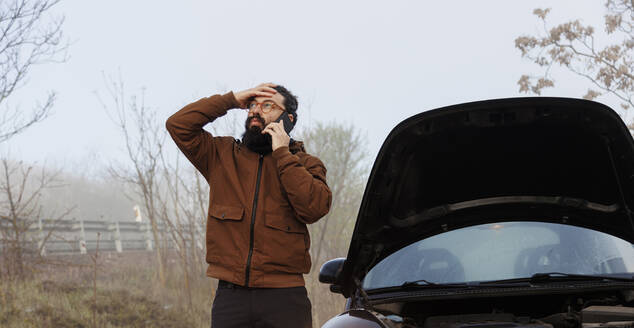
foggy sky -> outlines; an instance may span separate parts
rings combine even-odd
[[[191,101],[220,92],[245,89],[267,81],[283,84],[299,96],[298,130],[316,121],[336,121],[353,125],[365,134],[372,159],[391,129],[400,121],[422,111],[469,101],[520,96],[516,82],[523,73],[540,74],[539,68],[522,58],[513,41],[522,34],[536,34],[541,26],[532,12],[534,8],[551,7],[550,21],[554,24],[575,17],[602,30],[603,1],[592,0],[558,1],[277,1],[102,1],[64,0],[54,10],[55,14],[65,16],[64,32],[71,42],[66,63],[39,65],[32,71],[27,84],[8,102],[26,111],[52,89],[60,94],[51,117],[0,146],[1,150],[28,161],[47,161],[78,170],[89,171],[113,159],[124,161],[123,141],[94,93],[108,99],[103,76],[121,76],[130,95],[145,89],[146,104],[158,110],[162,120]],[[547,91],[544,95],[578,97],[584,95],[589,85],[573,75],[554,72],[558,87]],[[607,97],[598,100],[615,108],[618,103]],[[242,121],[247,116],[244,112],[230,111]]]

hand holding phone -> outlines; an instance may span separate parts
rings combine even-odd
[[[280,147],[289,145],[290,137],[288,134],[292,129],[294,125],[288,116],[288,115],[285,111],[276,121],[271,123],[266,126],[262,132],[271,135],[272,147],[273,152]],[[282,125],[282,124],[284,129],[282,132]]]
[[[290,120],[289,115],[285,110],[275,121],[275,122],[279,122],[282,121],[284,125],[284,129],[288,135],[291,131],[294,127],[294,122]]]

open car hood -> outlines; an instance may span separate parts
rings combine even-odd
[[[404,120],[391,131],[378,154],[366,187],[347,257],[338,282],[346,296],[355,289],[354,278],[362,280],[369,269],[386,256],[418,240],[462,227],[501,221],[539,221],[568,224],[598,230],[634,242],[634,228],[629,210],[634,208],[634,145],[632,137],[620,117],[609,107],[595,102],[577,99],[535,97],[492,100],[462,104],[424,112]]]

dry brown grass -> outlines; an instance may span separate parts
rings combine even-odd
[[[76,256],[61,259],[68,265],[55,265],[35,274],[32,279],[19,281],[0,281],[0,327],[92,327],[92,315],[94,309],[97,319],[97,327],[208,327],[210,318],[209,310],[212,292],[212,283],[210,279],[196,279],[199,285],[195,286],[200,297],[196,308],[190,310],[185,305],[182,285],[178,283],[180,271],[176,266],[170,271],[168,285],[164,288],[157,288],[152,254],[140,253],[131,255],[121,256],[113,254],[101,254],[102,258],[98,270],[96,308],[93,304],[92,271],[86,257]]]
[[[155,256],[150,253],[141,252],[134,254],[119,255],[111,253],[100,254],[97,285],[97,306],[93,307],[92,271],[89,258],[85,255],[59,258],[61,262],[34,274],[32,279],[17,281],[0,281],[0,327],[54,327],[67,328],[92,327],[92,314],[95,309],[98,328],[123,327],[209,327],[211,304],[214,295],[216,282],[200,273],[190,279],[193,308],[189,308],[182,276],[183,272],[180,263],[175,256],[167,260],[167,282],[164,288],[160,287],[157,271],[154,266]],[[316,282],[316,273],[307,277],[307,286],[313,307],[314,327],[320,327],[327,319],[342,311],[344,303],[343,297],[330,293],[327,286]]]

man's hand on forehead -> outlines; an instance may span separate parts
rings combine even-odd
[[[240,106],[240,108],[246,109],[249,101],[253,98],[257,97],[261,97],[272,98],[278,92],[273,88],[278,85],[271,83],[263,83],[253,88],[248,89],[234,93],[234,95]]]

